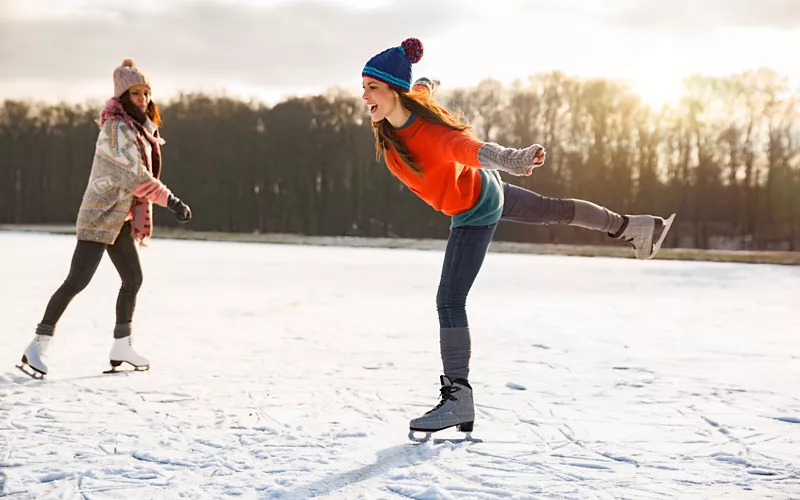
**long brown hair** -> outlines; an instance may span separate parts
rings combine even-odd
[[[162,121],[159,108],[155,102],[151,100],[148,104],[147,110],[143,113],[131,100],[129,91],[125,91],[120,97],[123,109],[132,117],[137,121],[143,125],[148,117],[157,127],[161,127]]]
[[[442,125],[457,131],[465,131],[469,129],[469,125],[461,121],[461,116],[453,116],[435,102],[428,92],[406,92],[392,87],[399,95],[401,104],[413,114],[431,123]],[[395,150],[402,161],[417,175],[421,177],[421,170],[408,150],[396,134],[391,124],[385,118],[378,122],[372,122],[373,132],[375,137],[376,159],[380,160],[382,154],[386,154],[390,147]]]

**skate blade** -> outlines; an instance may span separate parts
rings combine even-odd
[[[669,218],[664,221],[664,226],[659,238],[657,242],[653,246],[652,250],[648,259],[652,259],[659,251],[666,237],[670,230],[676,215],[674,212]]]
[[[45,373],[39,371],[29,365],[25,364],[26,365],[21,364],[15,365],[15,367],[25,374],[33,379],[38,380],[43,380]]]
[[[150,365],[138,366],[132,364],[128,362],[117,362],[116,364],[112,363],[112,368],[103,372],[103,374],[131,373],[134,372],[142,372],[149,371]],[[128,364],[131,368],[120,369],[123,363]]]
[[[446,443],[456,444],[467,443],[483,443],[483,439],[471,438],[473,437],[465,438],[435,438],[431,440],[433,445],[438,445]]]
[[[432,432],[418,431],[412,431],[409,432],[408,439],[415,443],[423,443],[430,442],[435,445],[439,444],[448,443],[456,444],[469,442],[470,443],[482,443],[484,440],[473,438],[469,432],[465,433],[465,437],[461,438],[435,438],[431,439]],[[424,436],[420,437],[415,434],[419,432],[424,433]]]

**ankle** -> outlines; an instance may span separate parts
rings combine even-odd
[[[458,378],[452,381],[453,384],[458,384],[469,388],[472,389],[472,388],[467,379],[463,378]]]
[[[615,233],[608,233],[611,238],[617,239],[621,238],[628,226],[629,222],[629,218],[626,214],[621,217],[623,218],[623,222],[619,230]]]
[[[35,333],[37,335],[50,336],[54,336],[55,325],[50,325],[39,323],[36,328]]]
[[[131,322],[126,323],[116,323],[114,330],[114,338],[117,339],[125,338],[130,336],[132,331]]]

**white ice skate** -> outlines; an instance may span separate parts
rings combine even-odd
[[[47,352],[53,336],[47,335],[36,335],[27,347],[22,355],[21,364],[16,367],[31,377],[40,379],[49,372],[45,361]]]
[[[447,376],[441,375],[440,379],[441,383],[440,395],[441,399],[437,406],[420,417],[412,420],[410,426],[409,439],[418,442],[424,442],[430,439],[432,433],[455,426],[457,430],[466,433],[464,440],[450,440],[454,441],[473,441],[471,434],[474,422],[474,406],[472,389],[466,381],[459,380],[453,383]],[[415,432],[425,432],[424,436],[420,438],[415,436]]]
[[[623,233],[617,238],[631,243],[634,248],[636,258],[642,260],[652,259],[659,251],[670,229],[676,214],[672,214],[669,218],[665,219],[648,215],[627,215],[628,223]]]
[[[149,370],[150,364],[149,360],[135,351],[132,346],[132,335],[114,339],[114,343],[110,352],[109,358],[110,358],[111,369],[103,373],[115,373],[120,372],[119,367],[124,363],[131,365],[135,371],[142,371]]]

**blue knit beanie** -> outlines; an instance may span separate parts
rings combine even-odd
[[[371,58],[366,64],[362,72],[362,76],[367,76],[383,82],[407,92],[411,90],[412,74],[411,65],[419,61],[423,54],[423,46],[420,40],[416,38],[407,38],[401,45],[387,49]]]

